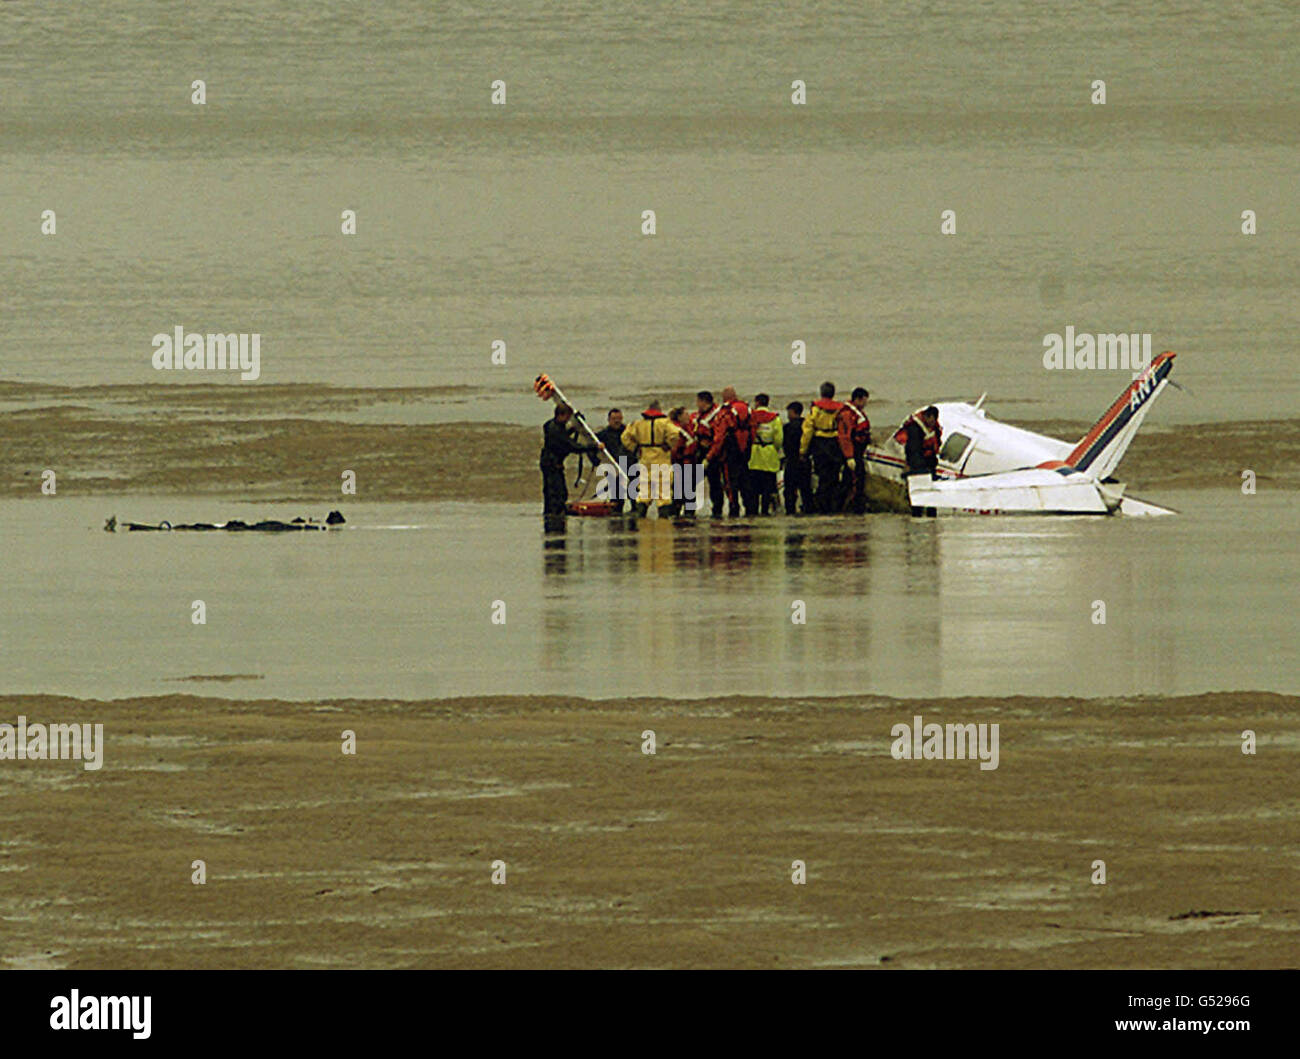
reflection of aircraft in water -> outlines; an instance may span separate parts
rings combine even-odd
[[[1137,432],[1152,402],[1169,380],[1175,353],[1162,352],[1125,390],[1079,442],[1072,444],[989,419],[980,405],[955,402],[937,404],[943,440],[936,475],[908,474],[902,446],[895,441],[867,449],[868,471],[901,484],[907,491],[906,501],[913,514],[1109,514],[1142,515],[1170,514],[1170,510],[1123,496],[1125,485],[1111,477]]]

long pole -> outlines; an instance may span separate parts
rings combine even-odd
[[[542,400],[553,400],[558,404],[564,404],[572,408],[575,419],[587,434],[597,445],[599,454],[604,456],[616,470],[623,484],[625,493],[630,493],[631,482],[624,470],[610,455],[605,445],[590,426],[581,412],[567,399],[563,393],[549,378],[546,374],[541,374],[535,378],[534,390]]]

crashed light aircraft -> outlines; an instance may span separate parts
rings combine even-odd
[[[936,404],[943,439],[935,475],[908,473],[902,445],[892,438],[883,445],[867,448],[867,472],[903,485],[913,515],[968,514],[1078,514],[1139,516],[1173,514],[1170,510],[1124,495],[1125,485],[1112,476],[1152,404],[1168,382],[1176,353],[1165,351],[1155,358],[1077,443],[1072,444],[990,419],[982,408],[983,398],[975,404],[951,402]]]

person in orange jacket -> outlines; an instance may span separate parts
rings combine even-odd
[[[801,459],[811,459],[816,482],[814,501],[818,513],[827,514],[841,511],[845,495],[843,482],[846,464],[851,471],[856,469],[852,438],[852,423],[843,403],[834,399],[835,385],[827,380],[820,385],[820,397],[812,403],[809,414],[805,417],[800,445]]]
[[[729,517],[737,517],[741,512],[741,496],[748,492],[748,463],[750,439],[749,409],[745,402],[741,401],[733,387],[729,386],[723,390],[721,409],[713,425],[712,442],[705,460],[706,469],[721,461]]]
[[[694,498],[698,483],[695,479],[696,457],[697,446],[691,417],[687,414],[684,406],[676,406],[669,411],[668,418],[681,431],[670,455],[675,485],[678,481],[683,482],[679,490],[675,488],[674,499],[671,514],[675,516],[693,516],[695,512]]]
[[[869,393],[864,387],[856,387],[852,392],[850,402],[844,406],[844,414],[850,425],[850,435],[853,451],[851,480],[852,484],[847,503],[848,509],[858,514],[864,514],[868,508],[865,490],[866,480],[866,449],[871,439],[869,419],[865,412],[865,406],[869,398]]]
[[[697,410],[691,418],[692,434],[695,440],[696,470],[696,482],[702,474],[708,485],[709,497],[713,518],[721,518],[725,493],[722,466],[720,460],[708,458],[714,449],[715,436],[721,439],[723,435],[717,430],[718,421],[723,412],[722,406],[715,403],[711,391],[703,390],[697,394]]]
[[[933,478],[936,472],[942,437],[942,431],[937,408],[932,405],[911,414],[895,434],[895,441],[904,446],[907,465],[906,474],[926,474]]]

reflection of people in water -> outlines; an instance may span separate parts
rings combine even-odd
[[[568,573],[567,541],[563,534],[548,534],[544,541],[544,574],[549,575],[564,575]]]

